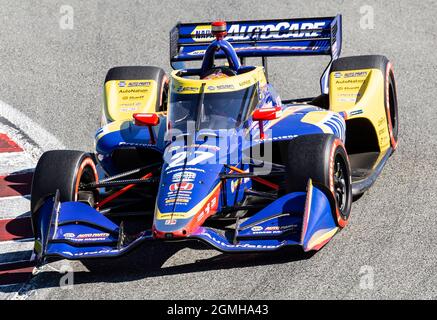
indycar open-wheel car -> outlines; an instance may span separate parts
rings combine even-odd
[[[341,15],[321,18],[178,24],[170,33],[171,64],[175,70],[168,76],[158,67],[117,67],[110,70],[105,81],[105,103],[102,114],[102,127],[96,132],[96,152],[92,154],[77,151],[57,150],[44,153],[36,167],[32,187],[31,203],[36,255],[41,264],[52,258],[75,259],[117,257],[145,241],[200,241],[224,252],[249,252],[270,251],[294,245],[306,252],[319,250],[348,223],[353,199],[371,187],[398,143],[398,117],[396,88],[392,64],[384,56],[362,56],[341,58]],[[311,99],[282,100],[268,81],[267,56],[328,55],[332,58],[320,80],[321,94]],[[263,66],[245,65],[246,57],[262,57]],[[198,68],[185,69],[184,61],[202,61]]]

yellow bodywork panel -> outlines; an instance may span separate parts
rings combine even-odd
[[[317,126],[325,133],[332,133],[332,129],[328,126],[327,127],[326,122],[333,116],[333,112],[329,111],[314,111],[307,113],[301,120],[302,123],[306,123],[311,124]]]
[[[158,84],[153,80],[112,80],[105,83],[105,113],[108,119],[112,121],[117,120],[131,120],[134,113],[154,113],[156,110],[156,105],[158,97]]]
[[[386,112],[385,107],[385,84],[384,80],[385,76],[379,69],[363,69],[359,70],[335,71],[330,74],[329,96],[330,102],[330,110],[337,112],[345,112],[347,116],[347,120],[359,118],[365,118],[369,120],[375,129],[381,153],[386,151],[390,146],[390,137],[388,129]]]
[[[203,83],[205,83],[204,92],[207,93],[217,93],[237,91],[249,87],[258,82],[261,87],[267,84],[263,67],[258,67],[253,70],[240,75],[230,77],[214,79],[196,79],[179,77],[178,75],[179,71],[172,72],[171,77],[171,83],[170,87],[171,91],[181,94],[198,94]]]

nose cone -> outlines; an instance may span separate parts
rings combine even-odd
[[[183,147],[171,157],[169,161],[165,163],[161,176],[160,190],[159,190],[155,212],[153,231],[156,238],[171,238],[184,237],[195,231],[209,217],[217,212],[220,208],[220,203],[219,199],[221,188],[220,172],[221,174],[225,165],[217,163],[215,159],[217,148],[195,147],[187,148]]]

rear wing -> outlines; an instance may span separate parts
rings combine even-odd
[[[227,29],[228,35],[224,38],[233,45],[237,54],[240,58],[251,57],[291,56],[308,55],[330,55],[334,60],[340,55],[341,47],[341,14],[333,17],[268,20],[244,21],[233,21],[227,22]],[[211,23],[196,23],[178,24],[170,31],[170,60],[173,67],[175,62],[201,60],[209,44],[215,39],[211,33]],[[222,58],[224,54],[218,51],[215,58]]]
[[[267,57],[282,56],[325,55],[331,55],[331,60],[320,79],[321,90],[323,94],[327,94],[329,90],[328,86],[329,72],[333,61],[340,56],[342,44],[342,15],[337,15],[333,17],[267,20],[239,21],[227,21],[227,35],[224,39],[231,43],[243,65],[245,57],[262,57],[263,64],[267,76]],[[188,61],[202,60],[209,44],[215,39],[211,32],[211,22],[180,24],[179,22],[170,32],[170,62],[173,69],[178,69],[181,62]],[[216,52],[216,58],[223,58],[225,54],[221,51]]]

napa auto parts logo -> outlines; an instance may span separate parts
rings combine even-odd
[[[276,23],[251,25],[233,24],[228,27],[228,34],[225,40],[230,41],[241,41],[255,39],[267,40],[272,39],[277,40],[281,39],[302,38],[315,38],[320,36],[323,29],[327,23],[322,21],[316,22],[308,22],[296,23],[283,21]],[[204,42],[213,41],[214,39],[211,32],[211,25],[197,25],[191,33],[192,39],[196,42]]]

